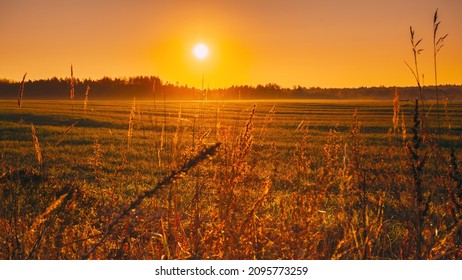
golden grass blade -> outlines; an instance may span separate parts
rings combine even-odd
[[[24,90],[25,80],[27,73],[28,72],[26,72],[23,77],[18,94],[18,109],[21,109],[22,107],[23,94]]]
[[[31,124],[32,134],[34,145],[36,155],[38,163],[41,169],[43,165],[43,160],[42,155],[38,138],[36,134],[36,130],[32,122]]]
[[[61,136],[56,143],[56,147],[57,146],[64,140],[65,136],[69,133],[72,128],[76,126],[79,122],[80,121],[77,121],[74,123],[66,129],[66,130]]]
[[[127,136],[128,140],[128,149],[130,149],[132,141],[133,135],[134,122],[136,110],[136,100],[134,97],[131,111],[129,117],[129,124]]]
[[[84,102],[84,113],[86,116],[88,101],[89,93],[90,89],[90,85],[87,85],[86,90]]]
[[[399,122],[399,114],[400,110],[399,97],[399,93],[397,88],[395,88],[395,90],[393,100],[393,132],[396,133],[398,132]]]
[[[73,103],[74,101],[74,93],[75,95],[74,88],[74,84],[73,67],[71,63],[71,70],[70,87],[70,99],[71,99]]]
[[[72,195],[73,191],[71,190],[62,195],[50,204],[35,220],[33,224],[30,228],[29,231],[33,232],[37,230],[37,228],[41,225],[47,220],[50,213],[55,210],[62,205],[64,201]]]

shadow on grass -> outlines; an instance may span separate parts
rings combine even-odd
[[[128,126],[111,122],[99,121],[91,119],[84,119],[79,117],[75,117],[68,115],[39,115],[27,113],[17,114],[4,113],[0,113],[0,121],[7,122],[17,123],[22,124],[28,124],[33,123],[37,126],[53,126],[66,127],[71,125],[77,121],[79,121],[78,127],[99,128],[110,128],[117,129],[119,128],[124,129]]]

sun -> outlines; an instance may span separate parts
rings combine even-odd
[[[207,45],[203,44],[204,43],[199,43],[194,47],[193,52],[196,57],[197,58],[201,60],[202,60],[207,57],[209,53],[209,49],[208,49]]]

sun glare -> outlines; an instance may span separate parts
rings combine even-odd
[[[196,57],[197,58],[201,60],[207,57],[209,51],[208,47],[204,44],[202,43],[198,43],[194,48],[193,52]]]

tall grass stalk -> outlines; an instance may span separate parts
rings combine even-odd
[[[152,89],[153,93],[153,101],[154,111],[155,123],[156,128],[158,124],[157,117],[157,110],[156,93],[156,81],[154,78],[153,83]]]
[[[399,116],[400,110],[399,97],[399,93],[397,88],[395,88],[393,100],[393,132],[396,134],[398,132],[399,124],[399,120],[400,114]]]
[[[42,170],[43,166],[43,159],[39,142],[36,132],[35,126],[31,123],[32,136],[34,145],[35,152],[38,164],[39,164],[40,170]]]
[[[176,156],[178,152],[180,140],[180,134],[182,119],[182,107],[180,104],[180,110],[179,108],[177,123],[174,135],[173,136],[172,143],[173,145],[172,158]],[[175,162],[172,159],[171,163]]]
[[[409,156],[409,161],[411,169],[413,188],[411,193],[413,202],[413,210],[414,228],[416,235],[416,259],[423,259],[427,256],[424,250],[424,246],[425,242],[423,232],[424,234],[424,223],[429,209],[430,197],[425,197],[425,192],[423,184],[424,167],[428,159],[428,154],[422,151],[421,122],[419,118],[419,111],[418,98],[415,102],[414,119],[414,125],[412,128],[413,136],[411,140],[407,142],[406,149],[407,153]]]
[[[216,105],[216,109],[215,126],[215,138],[218,142],[220,131],[221,126],[220,121],[220,108],[217,103]]]
[[[23,77],[18,94],[18,109],[21,109],[22,107],[23,96],[24,90],[25,80],[27,73],[27,71],[23,76]]]
[[[24,234],[24,240],[35,237],[35,238],[29,251],[25,255],[27,256],[26,259],[37,259],[36,254],[46,234],[47,228],[51,226],[56,218],[57,217],[50,214],[58,211],[57,210],[61,208],[71,199],[74,192],[74,188],[69,188],[66,192],[53,201],[43,212],[36,217],[33,223]]]
[[[448,106],[449,100],[448,98],[444,98],[443,102],[445,113],[445,119],[448,126],[448,130],[451,131],[452,127],[450,119],[449,109]]]
[[[72,124],[72,125],[68,127],[58,140],[56,143],[56,147],[57,146],[64,140],[65,136],[69,133],[71,129],[75,127],[79,122],[80,121],[76,121],[76,122]]]
[[[276,112],[276,105],[273,105],[269,112],[268,113],[265,117],[264,122],[259,134],[259,138],[262,140],[264,140],[264,135],[270,124],[273,120],[274,116]]]
[[[424,50],[419,47],[419,46],[422,41],[422,39],[418,39],[416,42],[415,36],[415,32],[412,27],[411,25],[410,27],[410,31],[411,45],[413,53],[414,63],[414,69],[405,61],[406,64],[412,73],[416,81],[419,91],[419,95],[422,102],[422,107],[425,112],[425,106],[423,94],[422,86],[419,74],[418,59],[418,55]]]
[[[127,135],[127,141],[128,149],[130,149],[132,142],[134,126],[134,122],[136,110],[136,98],[134,98],[133,101],[132,106],[129,117],[129,123]]]
[[[74,103],[75,91],[75,82],[73,72],[73,66],[71,63],[71,70],[70,87],[70,99],[72,102],[72,112],[73,110]]]
[[[87,109],[88,102],[90,87],[89,83],[86,88],[84,103],[84,114],[86,117]]]
[[[94,175],[97,180],[100,178],[100,172],[103,166],[103,153],[101,145],[98,139],[98,137],[96,134],[94,142],[92,146],[93,150],[93,152],[90,158],[89,159],[89,164],[93,170]]]
[[[444,41],[448,35],[449,34],[445,34],[445,35],[438,38],[438,29],[441,22],[439,21],[438,16],[438,9],[435,10],[433,21],[433,49],[434,71],[435,87],[437,106],[437,128],[436,137],[439,137],[440,130],[441,126],[440,126],[439,93],[438,81],[437,68],[437,55],[438,53],[444,45]]]
[[[404,111],[401,111],[401,128],[402,138],[404,142],[406,141],[407,137],[407,131],[405,122]]]

